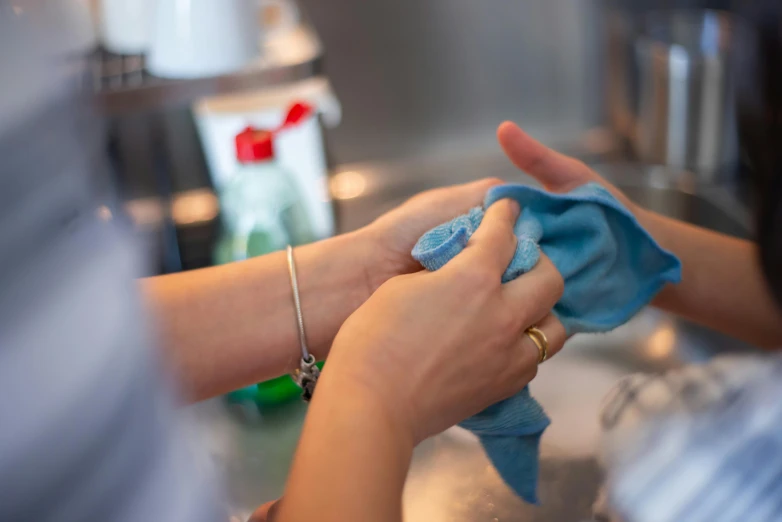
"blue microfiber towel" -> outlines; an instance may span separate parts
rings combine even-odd
[[[608,331],[628,321],[668,283],[679,283],[681,276],[681,263],[675,256],[661,248],[639,224],[631,213],[600,185],[590,183],[564,194],[553,194],[526,185],[508,184],[492,188],[485,197],[484,208],[501,199],[511,198],[519,202],[522,210],[514,229],[518,242],[515,254],[502,279],[506,283],[535,267],[542,250],[558,269],[565,281],[564,294],[553,310],[569,334]],[[551,421],[526,387],[520,392],[459,424],[478,435],[488,456],[506,483],[526,502],[537,503],[538,452],[540,436]],[[411,254],[428,270],[437,270],[463,250],[485,215],[483,208],[474,208],[469,212],[422,235]]]

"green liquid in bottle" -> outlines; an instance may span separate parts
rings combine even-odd
[[[224,189],[220,197],[223,220],[223,229],[214,252],[214,264],[223,264],[266,254],[284,249],[288,244],[295,246],[313,242],[316,238],[307,213],[292,177],[272,160],[245,165],[233,178]],[[229,403],[253,404],[259,408],[266,409],[288,403],[301,396],[301,389],[286,375],[229,393],[226,397]]]

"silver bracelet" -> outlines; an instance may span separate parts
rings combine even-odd
[[[287,245],[287,259],[293,298],[296,313],[301,352],[300,366],[292,374],[292,378],[296,384],[302,388],[302,397],[304,401],[309,402],[312,398],[317,380],[320,374],[320,370],[316,365],[316,359],[309,351],[307,346],[297,278],[292,245]]]

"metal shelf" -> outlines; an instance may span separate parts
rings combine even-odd
[[[116,55],[100,49],[88,57],[89,67],[88,83],[97,103],[108,114],[120,114],[124,112],[166,109],[190,104],[201,97],[234,93],[296,82],[321,74],[323,67],[323,48],[315,31],[309,24],[303,24],[285,35],[273,39],[265,45],[258,59],[247,67],[234,73],[213,77],[175,80],[159,78],[151,75],[146,69],[144,55]]]

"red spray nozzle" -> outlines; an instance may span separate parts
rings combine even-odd
[[[236,154],[239,161],[244,163],[261,161],[269,159],[274,157],[274,146],[273,141],[276,134],[288,128],[293,127],[312,115],[314,111],[312,106],[303,102],[297,102],[290,107],[282,124],[275,129],[270,131],[259,129],[249,126],[235,137]]]
[[[296,125],[310,116],[315,112],[312,106],[303,102],[297,102],[290,107],[284,121],[274,132],[278,132],[289,127]]]

